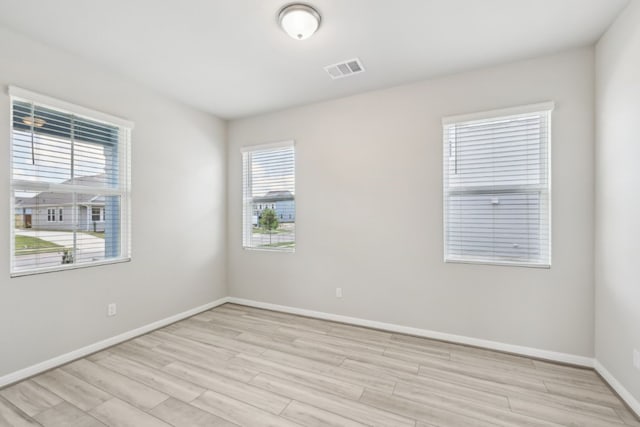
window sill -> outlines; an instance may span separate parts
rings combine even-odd
[[[63,265],[52,267],[13,272],[11,272],[10,277],[13,278],[32,275],[63,271],[79,269],[114,264],[129,262],[132,260],[129,256],[125,258],[117,258],[108,260],[92,262],[88,263]]]
[[[552,265],[548,264],[530,263],[514,261],[515,262],[505,261],[499,261],[477,260],[469,260],[449,259],[445,259],[444,262],[448,264],[465,264],[484,265],[491,266],[514,267],[536,268],[539,269],[550,269]]]

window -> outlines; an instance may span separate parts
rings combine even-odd
[[[95,222],[105,221],[104,220],[104,208],[96,207],[92,207],[91,210],[91,220]]]
[[[12,201],[11,212],[34,212],[30,215],[21,214],[12,219],[11,234],[11,275],[14,276],[130,260],[130,178],[129,147],[132,124],[124,120],[10,86],[11,104],[11,183]],[[98,228],[92,220],[97,217],[102,222]],[[91,206],[99,205],[97,215]]]
[[[56,220],[56,209],[54,208],[49,208],[51,209],[47,209],[47,221],[50,222],[55,222]]]
[[[279,143],[245,147],[242,151],[243,167],[243,247],[246,248],[293,252],[295,247],[295,154],[293,141]],[[287,215],[287,220],[281,218]]]
[[[445,261],[452,261],[549,267],[550,263],[550,136],[552,103],[547,103],[468,116],[451,117],[443,119],[444,159],[443,171],[444,195],[444,231]]]

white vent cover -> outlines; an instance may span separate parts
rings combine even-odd
[[[358,58],[347,60],[342,62],[326,66],[324,68],[332,79],[337,79],[350,76],[364,72],[365,70],[362,64]]]

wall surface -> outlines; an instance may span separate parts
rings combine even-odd
[[[596,359],[640,402],[640,369],[633,368],[633,349],[640,351],[640,264],[637,259],[640,254],[640,128],[640,1],[631,3],[596,46],[597,115],[596,172],[596,265],[595,273],[596,289]]]
[[[0,217],[5,225],[0,228],[0,258],[4,260],[0,265],[0,376],[204,304],[226,295],[225,223],[226,175],[225,123],[211,116],[176,103],[78,58],[31,41],[0,27],[0,133],[3,137],[0,164],[5,165],[0,181]],[[135,121],[132,143],[132,193],[133,209],[132,241],[133,261],[126,263],[9,279],[9,225],[12,216],[9,211],[9,99],[6,88],[10,84]],[[106,318],[106,305],[111,302],[118,303],[118,316]]]
[[[582,356],[593,356],[593,155],[594,141],[593,118],[593,50],[586,48],[547,57],[495,67],[230,122],[228,132],[228,162],[229,286],[231,296],[524,346]],[[554,100],[552,154],[553,196],[553,266],[547,269],[443,263],[442,200],[442,148],[441,117],[534,103]],[[293,254],[244,251],[241,245],[241,146],[290,139],[296,140],[297,251]],[[335,298],[335,287],[343,287],[344,298]],[[349,85],[349,78],[333,83]]]

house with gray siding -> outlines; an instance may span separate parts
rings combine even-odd
[[[105,196],[92,194],[74,193],[68,193],[52,192],[44,191],[33,197],[15,197],[15,224],[16,228],[43,230],[70,231],[84,231],[105,232]],[[65,182],[69,184],[80,185],[104,181],[104,174],[82,177]],[[77,214],[77,222],[73,221]],[[74,223],[77,223],[77,228],[74,228]]]
[[[257,225],[262,214],[265,209],[275,210],[279,223],[295,223],[295,198],[291,191],[270,191],[261,197],[254,197],[253,202],[253,224]]]

